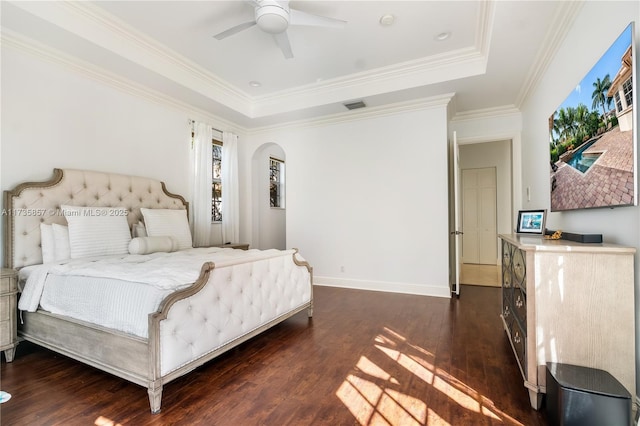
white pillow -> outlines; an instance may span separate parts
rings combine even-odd
[[[192,238],[185,209],[154,209],[140,208],[141,212],[144,218],[145,225],[148,236],[172,236],[178,239],[179,249],[192,248]]]
[[[53,229],[51,224],[40,223],[41,239],[41,243],[42,257],[43,263],[49,263],[55,261],[55,245],[54,238]]]
[[[69,234],[68,227],[63,225],[57,224],[52,224],[55,251],[54,254],[54,260],[57,261],[66,260],[70,258],[70,251]]]
[[[131,237],[127,219],[128,210],[121,208],[85,207],[67,206],[63,205],[61,209],[68,222],[70,253],[71,259],[96,256],[109,255],[128,254],[128,247]]]
[[[177,238],[170,236],[163,236],[161,237],[158,236],[154,237],[137,237],[132,239],[128,246],[129,254],[149,254],[157,252],[172,252],[178,250],[179,245]]]
[[[41,235],[41,244],[43,263],[47,263],[69,259],[70,255],[69,248],[69,239],[67,226],[56,224],[48,224],[40,223]]]
[[[133,238],[140,237],[147,237],[147,234],[146,229],[143,223],[142,222],[138,222],[138,223],[133,225],[132,230],[132,236]]]

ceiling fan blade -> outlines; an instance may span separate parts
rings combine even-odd
[[[293,54],[287,33],[286,31],[278,34],[274,34],[274,38],[276,42],[282,51],[286,59],[290,59],[293,58]]]
[[[218,34],[214,35],[214,38],[221,40],[242,31],[256,25],[255,19],[254,21],[247,22],[237,25],[222,32]]]
[[[347,22],[342,20],[312,14],[293,9],[290,9],[290,25],[307,26],[312,26],[336,28],[343,28]]]

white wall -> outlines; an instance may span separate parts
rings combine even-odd
[[[52,176],[53,168],[73,168],[129,174],[156,178],[165,182],[168,190],[188,198],[190,173],[188,113],[135,96],[94,80],[82,74],[12,49],[2,47],[1,96],[2,116],[0,158],[1,163],[0,182],[2,190],[10,189],[20,182],[46,180]]]
[[[450,131],[456,133],[458,143],[460,147],[478,144],[481,152],[486,142],[505,140],[510,140],[510,155],[509,162],[511,169],[510,174],[511,192],[510,201],[512,211],[507,215],[511,221],[509,225],[503,222],[499,232],[513,232],[516,212],[521,209],[522,182],[521,171],[522,156],[521,151],[522,114],[517,110],[508,107],[494,111],[473,113],[465,115],[458,115],[450,124]],[[507,176],[503,175],[498,177],[500,179]],[[506,203],[498,207],[506,207]],[[506,231],[501,230],[506,226]]]
[[[189,166],[188,121],[187,115],[121,92],[78,74],[70,72],[58,66],[9,49],[2,49],[2,147],[2,189],[7,189],[24,180],[49,178],[54,167],[75,168],[133,174],[157,178],[166,181],[169,190],[183,194],[188,190]]]
[[[522,157],[522,188],[531,187],[531,201],[522,200],[523,208],[550,208],[549,179],[548,118],[630,22],[636,20],[636,46],[640,46],[640,30],[637,26],[640,21],[640,2],[606,2],[585,2],[579,14],[555,56],[530,97],[523,106]],[[551,213],[548,217],[547,228],[579,233],[602,233],[605,241],[640,248],[639,220],[640,209],[636,207],[621,207],[613,209],[598,209]],[[638,306],[640,290],[638,269],[639,259],[636,254],[636,311]],[[637,314],[636,319],[636,336],[628,336],[636,341],[636,360],[640,354],[638,335],[640,331]],[[637,385],[640,385],[640,363],[636,362]],[[613,286],[611,291],[615,291],[615,283],[608,283]]]
[[[397,113],[382,112],[379,116],[303,127],[284,127],[273,131],[241,136],[239,145],[241,197],[241,241],[252,242],[252,156],[260,145],[273,142],[284,148],[287,164],[287,247],[298,247],[313,264],[318,282],[362,288],[448,296],[447,247],[448,243],[446,105],[406,108]],[[54,167],[87,169],[153,177],[165,181],[170,191],[184,195],[189,199],[189,181],[191,173],[188,118],[201,119],[190,112],[118,89],[81,72],[10,48],[2,48],[2,141],[0,152],[2,189],[8,189],[23,181],[49,179]]]
[[[247,168],[255,149],[264,143],[275,142],[284,149],[287,159],[287,247],[297,247],[314,268],[315,283],[377,290],[449,296],[448,277],[448,218],[446,105],[433,107],[394,114],[276,129],[248,135],[249,144],[242,145],[240,169]],[[251,221],[246,217],[242,220],[241,235],[250,235]],[[249,210],[253,209],[245,198],[241,203]],[[241,194],[250,193],[250,187],[241,188]]]

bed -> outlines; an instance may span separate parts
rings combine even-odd
[[[26,182],[4,192],[4,266],[19,270],[28,280],[29,288],[22,282],[21,308],[18,334],[22,338],[147,388],[152,413],[160,412],[163,385],[186,374],[210,360],[299,312],[306,310],[310,318],[313,313],[312,269],[296,250],[238,250],[216,247],[197,249],[186,247],[181,235],[164,236],[162,226],[150,229],[152,217],[188,216],[188,204],[183,197],[168,192],[163,182],[147,178],[102,172],[54,168],[53,178],[45,182]],[[156,292],[157,306],[142,317],[146,324],[126,327],[99,324],[104,315],[75,318],[63,311],[47,310],[40,303],[45,294],[63,294],[58,289],[75,283],[79,288],[102,287],[101,283],[89,285],[96,279],[110,280],[129,291],[140,272],[106,277],[92,271],[108,268],[102,264],[115,263],[114,270],[129,271],[129,262],[156,272],[144,274]],[[70,212],[103,211],[108,208],[111,216],[124,216],[129,231],[128,253],[122,254],[118,244],[117,254],[96,257],[76,240],[78,227]],[[71,243],[72,260],[51,259],[48,228],[61,229],[68,225]],[[110,290],[102,294],[115,297],[109,304],[125,309],[118,292]],[[49,290],[48,280],[69,273],[62,285]],[[46,289],[36,299],[31,288],[39,281]],[[175,276],[181,280],[179,286],[170,287],[167,283]],[[182,272],[167,272],[168,265],[176,265]],[[152,230],[156,235],[139,235]],[[93,247],[95,236],[86,243]],[[78,304],[72,300],[67,306]],[[102,247],[112,247],[105,242]]]

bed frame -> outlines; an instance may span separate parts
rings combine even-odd
[[[211,314],[219,307],[243,312],[256,308],[229,295],[230,266],[217,267],[212,261],[203,265],[198,279],[189,287],[171,294],[163,300],[157,312],[149,315],[149,333],[146,339],[43,311],[23,312],[19,333],[22,338],[147,388],[152,413],[160,412],[163,385],[186,374],[201,365],[288,318],[306,309],[310,318],[313,314],[312,269],[308,263],[300,259],[295,249],[282,252],[280,258],[255,261],[251,266],[260,270],[269,269],[274,262],[286,269],[291,277],[283,288],[276,285],[269,287],[272,274],[263,274],[260,288],[271,288],[268,299],[283,301],[281,307],[261,306],[267,318],[256,323],[247,322],[242,331],[234,332],[233,336],[221,335]],[[128,220],[130,227],[141,219],[140,208],[188,209],[188,204],[183,197],[168,192],[163,182],[148,178],[90,171],[54,169],[53,177],[45,182],[28,182],[4,192],[4,267],[19,269],[25,266],[42,263],[40,244],[40,223],[66,223],[59,209],[61,205],[124,207],[129,209]],[[245,281],[233,285],[250,286]]]

